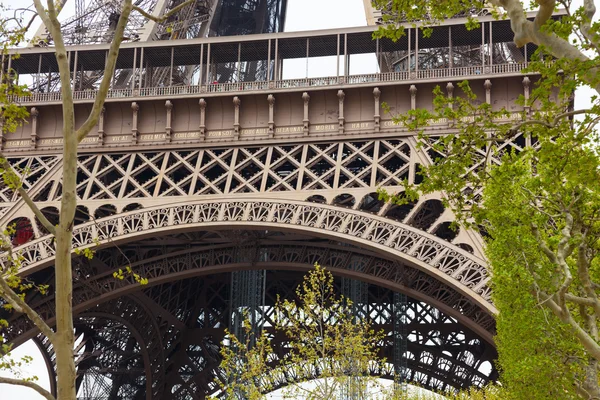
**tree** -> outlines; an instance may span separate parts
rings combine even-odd
[[[97,123],[111,83],[121,43],[124,39],[123,32],[133,11],[160,23],[189,4],[194,0],[185,1],[160,17],[152,16],[128,0],[123,0],[119,18],[109,50],[102,79],[92,108],[85,122],[79,127],[75,126],[73,97],[70,78],[72,76],[58,16],[64,2],[49,0],[44,4],[41,0],[33,0],[33,8],[23,8],[16,10],[13,16],[0,20],[0,35],[3,39],[5,53],[8,46],[22,42],[25,34],[36,16],[41,19],[54,41],[54,48],[59,71],[62,103],[63,140],[62,196],[58,223],[55,227],[44,215],[22,186],[18,175],[4,156],[0,154],[0,173],[5,183],[19,195],[33,212],[40,223],[53,237],[56,251],[55,262],[55,283],[53,289],[55,296],[56,326],[51,328],[25,301],[25,293],[36,288],[34,284],[23,280],[19,276],[19,254],[13,254],[9,228],[0,240],[1,249],[9,254],[9,264],[0,273],[0,295],[14,312],[23,313],[52,344],[56,355],[57,387],[57,398],[64,400],[76,400],[76,394],[72,294],[73,290],[72,271],[72,235],[77,198],[75,193],[77,173],[77,146]],[[23,122],[27,111],[10,101],[12,96],[25,89],[15,87],[12,78],[14,71],[9,71],[2,84],[2,117],[4,133],[14,129]],[[30,387],[48,399],[54,399],[53,395],[32,381],[0,377],[0,382]],[[43,291],[47,288],[37,288]]]
[[[505,399],[600,398],[598,367],[600,356],[599,318],[600,162],[597,145],[600,104],[597,95],[592,96],[590,109],[574,109],[572,95],[586,84],[600,93],[600,35],[598,22],[593,22],[595,8],[593,0],[585,0],[580,8],[567,1],[557,2],[568,10],[559,21],[550,18],[556,2],[539,0],[535,21],[525,20],[523,3],[515,0],[492,0],[486,3],[453,0],[435,4],[425,0],[409,3],[393,0],[386,22],[391,23],[378,33],[396,38],[400,34],[394,22],[403,19],[411,21],[424,19],[433,24],[457,14],[469,15],[468,27],[478,26],[472,15],[489,3],[497,14],[506,12],[515,35],[515,43],[520,46],[529,42],[540,45],[526,71],[533,76],[531,96],[517,100],[523,109],[518,122],[506,122],[510,114],[505,110],[494,111],[490,104],[478,102],[466,81],[459,84],[462,95],[449,98],[437,87],[432,109],[411,111],[408,115],[397,116],[396,121],[418,131],[421,145],[436,154],[433,164],[420,171],[425,179],[418,187],[406,184],[406,191],[399,194],[382,193],[382,197],[401,203],[425,193],[442,191],[461,224],[480,231],[486,238],[486,252],[492,276],[493,300],[499,311],[497,319],[497,342]],[[437,140],[426,136],[423,127],[435,118],[447,118],[456,134],[449,134]],[[526,143],[525,148],[504,145],[518,139]]]
[[[350,388],[358,393],[365,393],[368,384],[374,382],[374,378],[370,377],[370,371],[384,361],[378,355],[378,346],[383,337],[382,333],[375,332],[365,315],[358,317],[353,311],[357,309],[350,300],[336,295],[333,277],[330,272],[316,264],[314,269],[308,273],[296,290],[296,299],[278,300],[274,308],[274,327],[265,327],[257,339],[251,339],[251,326],[245,325],[245,338],[240,339],[228,332],[226,344],[220,352],[223,358],[220,368],[223,374],[218,382],[229,400],[241,398],[253,400],[262,398],[263,394],[272,390],[278,382],[287,382],[285,397],[299,397],[310,400],[335,398],[342,388]],[[270,334],[283,335],[285,343],[279,353],[274,352]],[[309,379],[316,379],[311,386],[299,384]]]
[[[580,8],[571,0],[535,0],[530,3],[537,8],[535,20],[531,21],[526,18],[527,4],[520,0],[451,0],[442,2],[429,0],[415,0],[410,2],[402,0],[373,0],[374,7],[384,11],[383,18],[384,25],[377,34],[396,39],[403,35],[403,29],[398,26],[397,22],[421,22],[426,26],[430,26],[457,15],[466,15],[470,24],[476,24],[476,18],[472,16],[488,11],[497,16],[507,16],[510,20],[515,44],[520,47],[530,43],[543,47],[551,55],[558,59],[567,59],[580,64],[588,64],[588,68],[580,69],[582,82],[590,86],[600,93],[600,82],[598,78],[598,69],[597,58],[600,51],[600,36],[598,32],[599,23],[593,21],[596,11],[595,0],[582,0],[583,4]],[[551,18],[556,6],[563,6],[569,15],[560,22],[553,22]]]

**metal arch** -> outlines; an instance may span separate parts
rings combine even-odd
[[[141,353],[144,360],[145,373],[146,377],[146,399],[151,400],[152,386],[152,379],[153,381],[150,356],[146,347],[146,342],[135,326],[124,317],[106,312],[86,312],[78,316],[82,318],[90,317],[94,318],[98,317],[118,321],[127,327],[128,329],[135,338],[140,346]],[[77,326],[77,320],[75,324]]]
[[[489,374],[479,371],[482,362],[491,362],[496,354],[492,347],[484,344],[479,337],[434,308],[413,301],[410,306],[418,313],[408,323],[412,337],[406,355],[412,362],[413,371],[408,378],[419,383],[423,386],[441,390],[448,386],[456,388],[482,384],[496,377],[494,369]],[[213,359],[215,353],[206,353],[206,338],[211,343],[219,343],[222,338],[222,328],[227,317],[227,305],[223,300],[226,296],[210,300],[201,304],[205,311],[218,316],[207,323],[206,317],[199,326],[196,321],[198,313],[183,312],[189,309],[189,298],[208,299],[201,293],[208,287],[228,286],[226,275],[212,275],[211,278],[182,279],[174,283],[169,283],[159,286],[148,295],[168,311],[180,315],[191,335],[173,342],[168,347],[175,351],[168,351],[170,358],[171,384],[181,394],[186,394],[186,386],[194,381],[194,385],[203,384],[204,393],[212,394],[217,389],[206,385],[218,371],[213,371],[218,362]],[[392,324],[390,320],[391,292],[384,289],[370,292],[369,303],[374,316],[375,329],[382,328],[388,332]],[[272,304],[277,294],[281,294],[287,298],[294,295],[294,288],[301,275],[282,271],[270,272],[267,289],[268,296],[267,304]],[[276,356],[281,357],[285,352],[287,347],[280,336],[273,344]],[[384,356],[389,354],[393,345],[391,336],[382,343],[381,350]],[[264,314],[267,320],[273,316],[273,309],[267,305]],[[373,372],[377,374],[392,374],[384,370]],[[194,349],[194,355],[190,355],[189,348]],[[173,393],[167,385],[167,394]],[[186,377],[177,378],[179,373]]]
[[[172,277],[177,277],[176,281],[163,281],[154,286],[136,286],[138,293],[148,297],[149,301],[135,300],[128,296],[106,301],[82,313],[82,318],[95,313],[106,313],[118,315],[130,320],[137,319],[132,324],[140,332],[146,332],[146,329],[140,329],[141,321],[150,319],[153,326],[161,328],[157,336],[163,338],[161,344],[150,347],[148,352],[153,354],[164,348],[165,354],[171,354],[162,362],[154,362],[151,370],[156,371],[159,366],[164,370],[171,364],[182,338],[181,333],[192,327],[188,324],[197,320],[198,312],[189,312],[190,303],[199,298],[196,292],[201,285],[214,287],[216,282],[226,286],[227,279],[219,278],[214,268],[210,278],[200,277],[193,279],[189,276],[182,274],[184,266],[195,260],[209,272],[211,261],[218,260],[222,263],[227,263],[232,257],[232,247],[212,246],[203,253],[191,251],[174,253],[151,260],[145,268],[138,271],[152,275],[152,268],[170,271]],[[482,344],[486,339],[472,333],[457,322],[452,322],[434,307],[418,302],[413,303],[414,309],[414,317],[409,326],[414,335],[413,344],[408,348],[416,357],[414,362],[410,362],[412,374],[410,377],[424,385],[430,385],[435,388],[442,384],[458,387],[467,385],[476,378],[478,382],[487,380],[483,375],[477,378],[476,369],[478,364],[467,365],[459,359],[461,349],[469,345],[470,340],[479,338]],[[324,244],[306,250],[300,260],[306,270],[308,260],[330,260],[329,265],[347,264],[348,258],[354,255],[369,257],[370,253],[363,250],[339,246],[328,247]],[[374,312],[380,326],[389,331],[391,323],[388,319],[392,313],[384,307],[385,298],[377,294],[371,294],[371,304],[375,304]],[[288,259],[298,255],[298,244],[287,244],[289,251],[285,251],[286,245],[273,244],[269,252],[261,252],[273,263],[277,263],[273,257]],[[80,282],[74,294],[75,303],[81,300],[82,289],[88,292],[116,281],[107,275],[107,279],[101,282]],[[442,363],[440,358],[449,358],[441,350],[451,351],[452,356],[443,365],[454,365],[456,377],[451,379],[445,379],[443,370],[438,371]],[[213,298],[206,303],[201,303],[203,307],[213,313],[220,308],[225,310],[227,306],[225,299]],[[381,270],[387,270],[395,263],[385,260],[371,260],[362,264],[368,266],[376,266]],[[210,371],[219,363],[209,362],[199,373],[203,376],[198,378],[204,382],[212,380]],[[279,271],[271,273],[277,278],[270,280],[273,289],[280,288],[274,281],[286,282],[281,276],[289,276],[290,272]],[[203,335],[196,330],[192,337],[214,334],[212,329],[213,325],[204,326]],[[421,354],[425,351],[433,352],[430,364],[421,362]],[[133,301],[138,305],[135,309],[117,306],[124,301]],[[442,346],[436,354],[435,348],[426,345],[432,340]],[[384,346],[384,351],[388,352],[392,345],[390,337]],[[239,265],[224,264],[225,270],[241,267]],[[47,308],[38,305],[37,310],[46,315]],[[145,313],[138,312],[139,304],[144,304]],[[213,322],[214,326],[227,326],[222,322]],[[155,387],[155,398],[163,398]],[[426,321],[425,315],[433,315],[431,322]],[[113,293],[115,287],[105,287],[108,292]],[[491,360],[490,354],[485,353],[484,360]],[[18,320],[12,327],[23,326]],[[493,349],[489,342],[483,348]],[[377,293],[390,293],[383,288]],[[242,267],[262,267],[248,264]],[[385,371],[374,372],[384,376]],[[288,294],[293,292],[293,288],[289,287]],[[320,255],[320,259],[314,259],[314,255]],[[179,369],[180,363],[173,364]],[[413,280],[420,283],[419,277]],[[185,291],[180,285],[188,287]],[[149,319],[148,310],[152,310]],[[462,339],[456,335],[465,335]],[[225,311],[220,316],[228,315]],[[412,273],[420,273],[414,269]],[[159,341],[154,339],[155,344]]]
[[[270,200],[254,200],[241,198],[235,201],[225,200],[176,203],[119,214],[77,226],[73,233],[74,248],[104,247],[118,245],[158,234],[203,229],[223,230],[237,227],[260,229],[303,231],[316,236],[327,237],[381,252],[389,257],[406,262],[426,272],[434,278],[442,281],[465,295],[491,314],[497,312],[490,299],[489,279],[485,261],[437,237],[399,222],[393,222],[381,217],[359,211],[328,205],[294,201]],[[48,235],[15,249],[23,255],[21,274],[27,275],[51,264],[54,258],[53,238]],[[2,264],[6,264],[6,254],[0,260]]]
[[[411,297],[432,305],[455,318],[491,343],[495,325],[492,316],[455,290],[441,282],[435,280],[420,270],[381,257],[374,253],[359,249],[329,243],[311,244],[292,242],[284,243],[258,243],[259,252],[264,259],[240,263],[235,261],[233,254],[235,247],[230,244],[214,245],[167,252],[159,256],[130,264],[133,271],[149,279],[147,287],[151,287],[180,279],[244,269],[293,270],[307,271],[316,261],[327,267],[336,275],[350,277],[372,283],[378,286],[405,293]],[[95,271],[82,267],[77,269],[76,275],[85,276],[75,284],[73,296],[75,312],[83,312],[97,305],[142,290],[138,284],[129,280],[117,280],[112,275],[113,269]],[[24,317],[10,322],[15,331],[8,335],[12,341],[19,344],[36,332]],[[49,322],[53,321],[54,312],[52,306],[53,296],[47,296],[37,303],[32,305],[40,314],[45,315]],[[348,270],[351,258],[359,264],[361,271]],[[157,311],[150,305],[149,310]]]
[[[89,309],[77,316],[80,319],[91,317],[100,317],[107,318],[118,321],[126,325],[138,342],[144,359],[146,379],[146,399],[156,399],[158,393],[162,392],[162,385],[164,385],[164,348],[162,340],[164,333],[159,326],[154,315],[143,303],[132,297],[128,296],[124,296],[99,305],[95,308]],[[143,320],[147,327],[153,328],[154,332],[141,332],[139,327],[131,319]],[[121,308],[125,308],[128,314],[119,314],[114,313]]]
[[[50,393],[56,396],[56,375],[55,364],[53,359],[54,353],[53,349],[51,348],[51,344],[47,338],[40,333],[38,336],[32,339],[32,340],[38,348],[43,358],[48,372],[50,389]]]

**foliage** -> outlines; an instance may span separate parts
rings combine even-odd
[[[221,366],[225,378],[219,381],[229,399],[237,399],[241,392],[250,400],[262,398],[260,394],[271,391],[277,382],[285,382],[289,384],[284,390],[284,396],[289,399],[298,396],[304,399],[331,399],[343,388],[349,387],[357,393],[365,393],[367,385],[375,381],[368,373],[383,361],[377,354],[378,343],[383,339],[383,334],[374,330],[365,315],[358,317],[353,314],[354,306],[350,300],[336,295],[332,274],[316,263],[315,268],[308,273],[296,290],[296,299],[277,300],[274,311],[274,326],[265,328],[251,347],[249,339],[250,326],[245,324],[246,340],[240,340],[228,333],[229,346],[223,346],[221,353],[223,359]],[[284,335],[286,343],[277,353],[270,343],[271,334]],[[312,385],[306,386],[298,383],[315,378]]]
[[[516,100],[523,110],[515,121],[506,110],[496,110],[483,99],[477,99],[467,81],[458,84],[461,94],[449,97],[437,87],[432,110],[415,110],[396,118],[397,122],[419,132],[421,148],[434,155],[432,163],[421,171],[424,181],[418,186],[406,184],[406,191],[398,194],[381,193],[382,198],[402,204],[424,193],[444,191],[446,205],[452,206],[459,222],[467,227],[480,230],[487,242],[486,254],[491,268],[494,305],[498,308],[497,337],[504,399],[599,398],[598,365],[600,354],[598,323],[600,316],[599,286],[600,194],[600,160],[597,147],[600,104],[597,95],[592,96],[589,109],[575,110],[572,101],[575,90],[589,85],[600,93],[600,34],[598,22],[593,22],[595,8],[593,1],[585,0],[580,8],[568,2],[558,2],[567,8],[567,15],[556,21],[549,18],[555,7],[555,1],[538,1],[537,17],[534,22],[523,19],[525,5],[516,0],[493,0],[486,3],[510,18],[517,45],[521,46],[529,42],[540,45],[526,71],[530,76],[531,93]],[[453,0],[442,3],[423,0],[409,3],[395,0],[390,3],[393,11],[380,35],[398,37],[398,27],[392,23],[404,19],[411,21],[423,19],[435,24],[456,14],[476,14],[485,4]],[[435,140],[427,135],[425,129],[429,121],[446,117],[454,133]]]

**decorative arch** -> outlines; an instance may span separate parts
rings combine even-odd
[[[455,387],[468,386],[477,380],[484,383],[493,378],[477,373],[480,361],[493,359],[493,318],[457,292],[415,268],[382,258],[372,252],[343,245],[333,245],[325,241],[315,244],[298,241],[274,243],[272,239],[256,243],[261,262],[251,260],[237,261],[234,256],[239,248],[231,244],[215,244],[175,251],[145,260],[145,255],[140,255],[140,261],[131,263],[133,270],[151,279],[147,285],[142,286],[132,281],[114,279],[111,265],[92,276],[91,272],[99,267],[92,262],[76,266],[75,276],[89,277],[76,282],[73,295],[75,310],[80,321],[86,321],[93,325],[96,317],[109,318],[113,315],[128,321],[137,333],[137,339],[147,350],[146,377],[152,377],[152,382],[171,382],[170,379],[154,379],[167,370],[170,362],[166,355],[174,344],[167,338],[181,337],[182,329],[193,328],[169,313],[196,296],[185,288],[197,288],[199,283],[212,290],[217,282],[227,282],[227,271],[256,268],[271,270],[274,274],[309,270],[312,262],[319,262],[337,275],[361,279],[379,286],[384,285],[393,290],[400,288],[414,299],[407,323],[411,350],[417,356],[408,362],[410,373],[409,379],[435,389],[444,389],[446,384]],[[36,332],[26,318],[11,320],[11,334],[22,332],[22,336],[8,338],[15,343],[21,343]],[[52,296],[48,296],[32,306],[52,324]],[[375,323],[389,328],[391,311],[377,308],[379,313]],[[424,351],[435,351],[435,362],[423,363],[420,355]],[[385,357],[391,357],[392,342],[381,345]],[[477,366],[465,358],[466,350],[477,355]],[[443,339],[444,353],[432,346],[437,339]],[[170,388],[152,388],[154,399],[162,399],[160,391]],[[385,378],[391,376],[392,369],[372,372]],[[203,326],[215,341],[220,335],[212,330],[211,326]],[[215,304],[227,308],[227,303],[221,298]],[[451,366],[451,371],[442,371],[442,364]],[[213,368],[219,363],[212,360],[207,368]],[[218,312],[211,306],[205,305],[211,313]],[[202,376],[211,376],[210,372],[203,369]],[[464,376],[460,375],[463,370],[470,372]],[[198,317],[190,317],[190,321],[196,321]],[[393,336],[387,336],[387,341],[392,341]],[[432,317],[421,318],[426,314]]]
[[[142,290],[182,279],[188,279],[246,269],[308,271],[316,261],[331,270],[335,275],[357,279],[388,289],[404,293],[416,300],[432,305],[478,334],[488,342],[492,344],[495,324],[492,316],[478,305],[451,287],[429,276],[425,272],[405,264],[383,258],[372,252],[347,246],[328,243],[283,242],[279,243],[256,241],[253,245],[256,249],[247,260],[238,260],[235,255],[240,251],[235,244],[221,244],[176,250],[148,258],[150,253],[140,256],[140,261],[132,260],[131,264],[122,261],[114,265],[99,269],[94,263],[77,266],[73,275],[80,277],[74,286],[73,299],[75,313],[83,313],[109,301],[125,296],[130,296]],[[35,335],[36,331],[26,318],[21,317],[11,320],[12,333],[8,339],[18,344]],[[142,286],[130,279],[118,280],[111,275],[115,269],[124,267],[130,265],[133,272],[149,279],[149,284]],[[53,295],[47,295],[31,305],[52,324],[54,320]]]
[[[107,217],[100,220],[74,227],[74,248],[108,247],[152,236],[163,235],[172,232],[206,229],[216,230],[251,229],[292,230],[343,241],[360,247],[377,251],[392,259],[404,262],[425,272],[435,279],[441,281],[464,295],[489,313],[496,313],[490,297],[489,277],[483,260],[435,236],[404,224],[363,212],[327,205],[283,200],[211,201],[202,200],[191,203],[180,203],[143,209]],[[27,275],[51,264],[55,260],[52,236],[45,236],[15,249],[23,255],[21,274]],[[6,255],[0,258],[0,263],[6,264]]]

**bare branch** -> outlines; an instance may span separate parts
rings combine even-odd
[[[529,125],[541,125],[551,129],[555,128],[562,119],[570,117],[577,115],[586,114],[595,114],[595,111],[590,109],[581,109],[567,112],[556,115],[552,122],[550,123],[540,120],[529,119],[519,123],[513,126],[511,130],[517,131],[523,127]]]
[[[600,37],[592,32],[591,31],[591,26],[594,16],[596,12],[596,7],[593,0],[584,0],[583,5],[584,15],[586,19],[581,25],[581,31],[585,37],[593,47],[595,47],[596,51],[600,52]]]
[[[55,333],[40,316],[36,311],[35,311],[9,286],[4,277],[0,277],[0,295],[5,298],[14,309],[17,312],[24,313],[47,338],[53,343],[55,339]]]
[[[590,261],[586,253],[588,249],[584,237],[578,248],[577,258],[578,276],[582,286],[586,295],[592,302],[591,306],[594,310],[596,317],[600,315],[600,302],[594,289],[593,288],[592,283],[589,272],[590,265]]]
[[[566,293],[565,296],[565,300],[580,305],[588,307],[595,307],[595,303],[594,300],[590,299],[591,298],[577,296],[570,293]]]
[[[536,3],[540,6],[534,20],[534,27],[538,30],[551,18],[555,8],[555,0],[536,0]]]
[[[562,236],[558,243],[556,256],[559,263],[558,265],[562,268],[564,279],[556,294],[558,297],[559,303],[563,309],[567,310],[565,302],[565,296],[572,282],[573,278],[568,264],[566,260],[570,256],[574,249],[574,247],[570,242],[572,237],[571,233],[574,221],[571,213],[567,212],[565,214],[565,225],[561,231]]]
[[[521,0],[490,0],[491,5],[504,8],[506,10],[510,20],[511,28],[515,35],[513,40],[517,46],[521,47],[531,42],[539,46],[542,45],[546,47],[554,57],[585,61],[589,61],[589,58],[576,46],[561,38],[555,34],[548,34],[540,29],[543,24],[550,18],[555,2],[552,0],[536,0],[540,7],[534,21],[530,21],[526,18],[526,14]],[[598,72],[598,68],[592,68],[581,78],[592,86],[600,94],[600,85],[596,81],[596,76]]]
[[[590,336],[568,312],[564,312],[557,303],[550,299],[546,303],[546,304],[562,322],[570,325],[583,347],[587,350],[590,355],[597,360],[600,360],[600,347],[596,341]]]
[[[43,226],[52,234],[56,233],[55,227],[49,221],[37,206],[28,194],[26,190],[21,186],[23,185],[19,185],[14,189],[25,202],[32,211]],[[0,152],[0,159],[4,161],[2,161],[2,166],[5,171],[9,171],[8,173],[16,175],[16,173],[4,155]]]
[[[168,12],[161,16],[154,16],[150,14],[141,8],[137,6],[133,5],[133,10],[137,11],[143,16],[151,20],[159,23],[165,21],[169,17],[177,12],[186,6],[194,2],[194,0],[188,0],[175,7]]]
[[[131,0],[126,0],[123,5],[122,12],[116,27],[114,36],[109,49],[108,56],[106,61],[104,75],[100,85],[91,111],[87,119],[75,133],[78,143],[82,141],[96,124],[104,105],[116,66],[116,60],[118,56],[120,46],[123,39],[124,31],[133,7]]]
[[[0,384],[7,384],[27,387],[33,389],[41,395],[48,400],[56,400],[54,396],[49,392],[34,382],[18,379],[4,377],[0,377]]]
[[[556,265],[558,264],[558,260],[555,253],[548,247],[546,243],[541,237],[541,235],[537,226],[538,225],[532,224],[531,229],[537,241],[539,246],[542,251],[550,261],[552,263]]]

